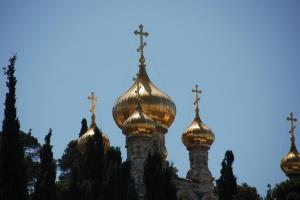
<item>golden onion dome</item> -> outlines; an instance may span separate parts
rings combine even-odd
[[[291,151],[281,160],[281,167],[285,174],[289,177],[300,176],[300,157],[299,153],[298,153]]]
[[[152,83],[147,74],[144,63],[144,58],[141,58],[140,61],[141,62],[139,71],[138,76],[139,81],[140,79],[140,95],[143,101],[142,100],[141,106],[144,113],[155,121],[157,127],[166,129],[170,127],[176,115],[176,108],[174,103],[170,97],[159,89]],[[137,86],[137,82],[136,80],[126,93],[119,97],[113,107],[113,117],[117,125],[122,128],[124,123],[135,111],[137,103],[137,96],[136,92]]]
[[[123,124],[122,131],[125,135],[130,136],[134,135],[145,134],[149,135],[153,133],[155,129],[155,122],[143,112],[140,106],[138,106],[137,105],[136,110]]]
[[[295,127],[293,123],[296,122],[296,118],[293,118],[293,112],[292,114],[291,112],[290,117],[286,118],[290,121],[291,121],[291,131],[290,129],[291,137],[291,145],[290,150],[286,156],[281,160],[281,164],[280,165],[285,174],[286,174],[289,178],[300,177],[300,155],[297,150],[295,143],[295,139],[294,132]]]
[[[77,142],[79,150],[79,151],[84,152],[86,147],[86,145],[89,139],[95,137],[95,136],[97,132],[100,134],[101,134],[103,142],[104,152],[106,152],[110,146],[110,142],[108,136],[100,131],[97,126],[96,123],[96,118],[95,111],[97,99],[92,91],[91,96],[88,96],[88,99],[91,100],[91,107],[90,112],[92,113],[91,118],[91,122],[90,126],[86,132],[79,138]]]
[[[281,167],[285,174],[289,177],[293,177],[297,176],[300,177],[300,155],[298,152],[294,143],[292,143],[291,148],[289,152],[281,161]]]
[[[94,126],[91,126],[78,140],[77,142],[78,146],[80,152],[84,152],[86,147],[86,145],[90,137],[91,138],[95,136],[95,134],[96,130],[94,130],[98,127]],[[110,142],[108,136],[100,131],[101,137],[102,135],[104,151],[105,152],[109,149],[110,145]]]
[[[210,129],[201,121],[200,117],[197,117],[197,115],[189,127],[184,131],[182,136],[182,140],[185,146],[189,149],[190,147],[197,146],[205,146],[209,147],[213,143],[215,138],[214,134],[211,129]]]
[[[196,101],[193,103],[197,106],[196,107],[195,109],[196,115],[194,119],[190,125],[185,130],[182,135],[182,141],[187,148],[188,150],[192,147],[201,146],[210,147],[214,141],[215,138],[214,134],[211,129],[206,126],[202,121],[200,118],[199,114],[199,110],[198,103],[200,99],[198,96],[201,92],[202,91],[198,90],[198,86],[196,84],[196,88],[194,91],[194,89],[191,91],[196,92]]]

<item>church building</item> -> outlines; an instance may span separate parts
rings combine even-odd
[[[138,30],[133,33],[139,37],[140,41],[140,45],[137,50],[140,54],[138,72],[135,78],[133,79],[133,83],[126,92],[117,99],[112,109],[113,118],[115,122],[125,136],[124,141],[127,152],[127,158],[131,163],[131,174],[135,181],[136,188],[140,199],[144,199],[145,189],[143,180],[144,170],[144,164],[149,152],[159,152],[165,161],[167,157],[167,148],[165,145],[165,137],[176,116],[176,108],[175,104],[169,96],[154,85],[147,74],[144,53],[145,42],[142,40],[150,34],[143,31],[143,25],[140,25]],[[190,168],[187,173],[186,177],[174,177],[173,181],[176,186],[178,199],[183,200],[213,200],[218,198],[213,192],[214,180],[208,167],[208,152],[215,139],[214,133],[202,122],[199,111],[199,95],[201,92],[197,86],[191,91],[195,93],[195,116],[191,123],[183,132],[182,137],[182,141],[189,153]],[[78,142],[79,148],[83,149],[84,144],[89,136],[93,136],[94,132],[94,127],[96,126],[94,108],[95,98],[93,92],[91,97],[89,97],[92,101],[92,120],[91,125],[87,132],[81,136]],[[109,140],[107,136],[103,134],[104,149],[108,149],[109,145]]]

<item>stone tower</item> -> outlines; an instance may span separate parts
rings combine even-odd
[[[210,171],[208,167],[208,151],[213,142],[215,138],[214,134],[202,121],[199,114],[199,99],[200,101],[199,95],[202,91],[198,89],[198,85],[191,91],[195,92],[195,103],[194,101],[195,109],[195,117],[189,127],[183,132],[182,139],[183,142],[189,152],[190,168],[187,174],[186,178],[195,182],[199,183],[198,187],[195,188],[196,191],[210,197],[207,199],[214,199],[213,190],[213,178]]]
[[[140,45],[137,50],[140,54],[139,63],[139,70],[132,86],[121,96],[117,100],[113,108],[113,118],[126,137],[127,158],[131,163],[131,175],[133,176],[140,198],[142,199],[144,192],[143,173],[144,175],[144,164],[148,153],[154,150],[159,151],[163,158],[166,158],[167,152],[165,145],[165,135],[173,122],[176,114],[176,108],[174,103],[171,98],[152,83],[146,71],[146,66],[143,51],[146,45],[143,41],[143,37],[147,37],[148,33],[143,31],[143,26],[139,25],[140,30],[133,33],[140,36]]]

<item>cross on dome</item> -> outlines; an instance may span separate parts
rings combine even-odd
[[[289,117],[287,117],[287,120],[290,121],[291,127],[290,131],[288,132],[291,133],[291,139],[294,139],[294,130],[296,127],[294,124],[294,122],[298,122],[297,121],[296,117],[295,119],[293,113],[291,112]]]
[[[199,113],[199,103],[200,97],[199,99],[199,94],[203,93],[202,92],[198,87],[198,85],[196,84],[194,89],[192,89],[192,92],[195,93],[195,99],[194,103],[195,107],[195,111],[198,116]]]
[[[141,58],[144,58],[143,51],[144,47],[147,45],[146,42],[143,41],[143,36],[147,37],[150,34],[147,32],[143,32],[143,26],[141,23],[139,26],[140,31],[136,30],[134,32],[135,35],[139,35],[140,37],[140,46],[136,49],[138,50],[136,51],[141,53]]]
[[[91,126],[96,124],[95,119],[95,113],[96,103],[98,100],[96,96],[95,98],[94,92],[91,92],[91,96],[88,96],[88,100],[91,100],[91,105],[92,103],[90,111],[92,114],[92,119]]]

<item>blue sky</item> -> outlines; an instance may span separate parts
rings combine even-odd
[[[193,95],[191,90],[197,82],[202,91],[200,105],[201,119],[215,132],[216,140],[209,153],[209,166],[215,179],[219,177],[220,164],[227,149],[232,149],[235,155],[234,171],[239,183],[244,182],[256,187],[261,194],[265,194],[268,182],[273,185],[286,179],[279,166],[280,161],[289,149],[289,125],[286,118],[291,110],[300,119],[300,96],[299,92],[300,78],[300,2],[296,0],[248,1],[150,1],[81,1],[77,0],[51,1],[9,1],[1,0],[0,5],[0,65],[4,67],[13,53],[17,53],[16,75],[18,80],[17,91],[17,107],[22,129],[26,131],[31,127],[33,133],[42,142],[49,128],[53,128],[53,140],[55,157],[59,158],[68,142],[78,136],[81,118],[85,117],[90,121],[90,103],[86,98],[93,90],[100,100],[96,109],[98,126],[109,136],[112,145],[121,147],[125,159],[124,137],[112,119],[112,107],[117,98],[126,91],[132,83],[132,78],[138,70],[138,55],[136,51],[138,39],[133,33],[141,22],[150,35],[146,40],[145,54],[148,74],[153,82],[173,99],[177,107],[177,116],[166,137],[166,142],[169,153],[168,157],[179,170],[179,175],[185,176],[189,166],[188,153],[181,141],[181,134],[194,118]],[[4,74],[0,74],[0,101],[4,102],[6,89]],[[296,128],[296,143],[300,149],[299,129]],[[0,118],[3,119],[3,104],[0,105]]]

